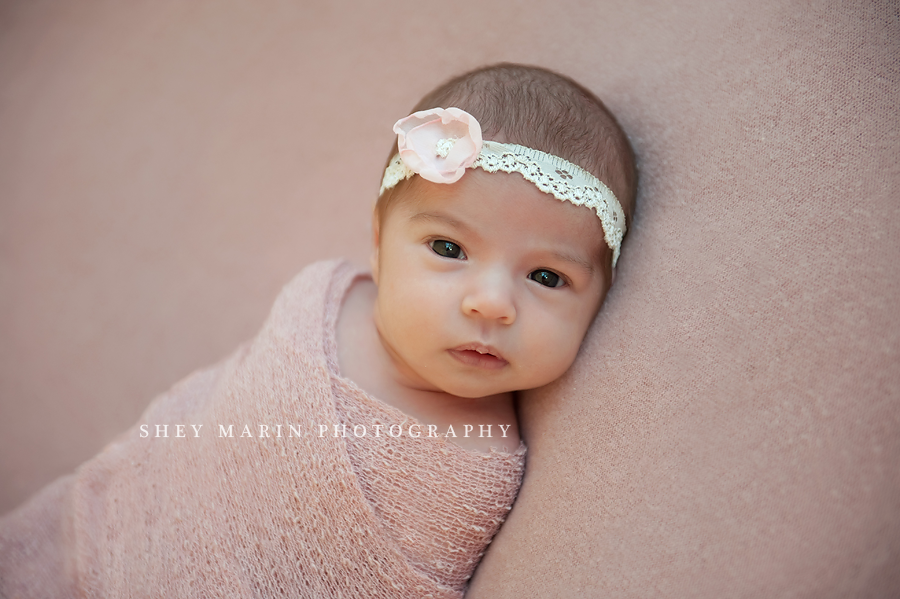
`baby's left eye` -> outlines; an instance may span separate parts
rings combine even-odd
[[[563,279],[557,274],[547,270],[540,269],[532,272],[528,276],[528,278],[537,282],[542,285],[549,287],[559,287],[565,284],[564,283]]]

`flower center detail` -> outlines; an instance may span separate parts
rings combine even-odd
[[[444,139],[441,139],[436,143],[435,148],[435,154],[442,158],[446,158],[449,154],[457,140],[457,138],[448,138]]]

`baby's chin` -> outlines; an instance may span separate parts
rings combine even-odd
[[[468,380],[461,376],[448,376],[443,380],[432,380],[428,382],[442,392],[461,398],[472,399],[487,399],[493,397],[505,397],[517,393],[537,389],[548,385],[556,381],[564,375],[566,370],[559,372],[555,370],[541,373],[531,372],[529,377],[508,377],[503,380],[490,380],[490,377],[472,377]]]
[[[469,384],[460,384],[459,381],[455,381],[444,385],[438,384],[434,385],[439,391],[456,397],[475,400],[480,399],[484,400],[505,398],[517,392],[525,389],[517,386],[503,385]]]
[[[517,392],[526,391],[546,386],[561,377],[566,370],[559,368],[545,368],[538,372],[533,367],[530,372],[522,372],[522,368],[516,368],[509,364],[498,369],[475,368],[471,372],[455,367],[445,368],[446,364],[431,365],[430,369],[422,363],[407,363],[414,375],[406,380],[418,390],[441,393],[460,398],[476,400],[480,399],[487,400],[491,398],[507,398]]]

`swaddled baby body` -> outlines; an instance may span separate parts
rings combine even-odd
[[[542,69],[500,64],[456,77],[426,96],[411,114],[394,125],[399,138],[387,166],[373,220],[374,244],[371,276],[338,261],[311,265],[283,290],[260,334],[222,364],[193,375],[154,402],[138,424],[74,474],[59,480],[0,523],[0,594],[11,596],[259,596],[460,597],[481,556],[511,507],[521,481],[525,450],[516,423],[515,392],[551,383],[569,369],[610,285],[634,197],[635,176],[631,146],[611,115],[592,94],[571,80]],[[159,435],[159,425],[191,423],[186,439]],[[253,430],[250,435],[225,435],[223,423]]]

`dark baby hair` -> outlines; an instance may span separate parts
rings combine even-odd
[[[411,112],[438,108],[457,107],[473,115],[480,123],[484,139],[522,145],[556,155],[582,167],[599,178],[615,193],[622,206],[629,224],[633,211],[637,179],[634,155],[629,141],[614,117],[594,94],[570,78],[540,67],[503,63],[477,69],[451,79],[423,97]],[[376,214],[380,219],[395,193],[385,192],[376,206]],[[397,154],[396,140],[387,161]]]

